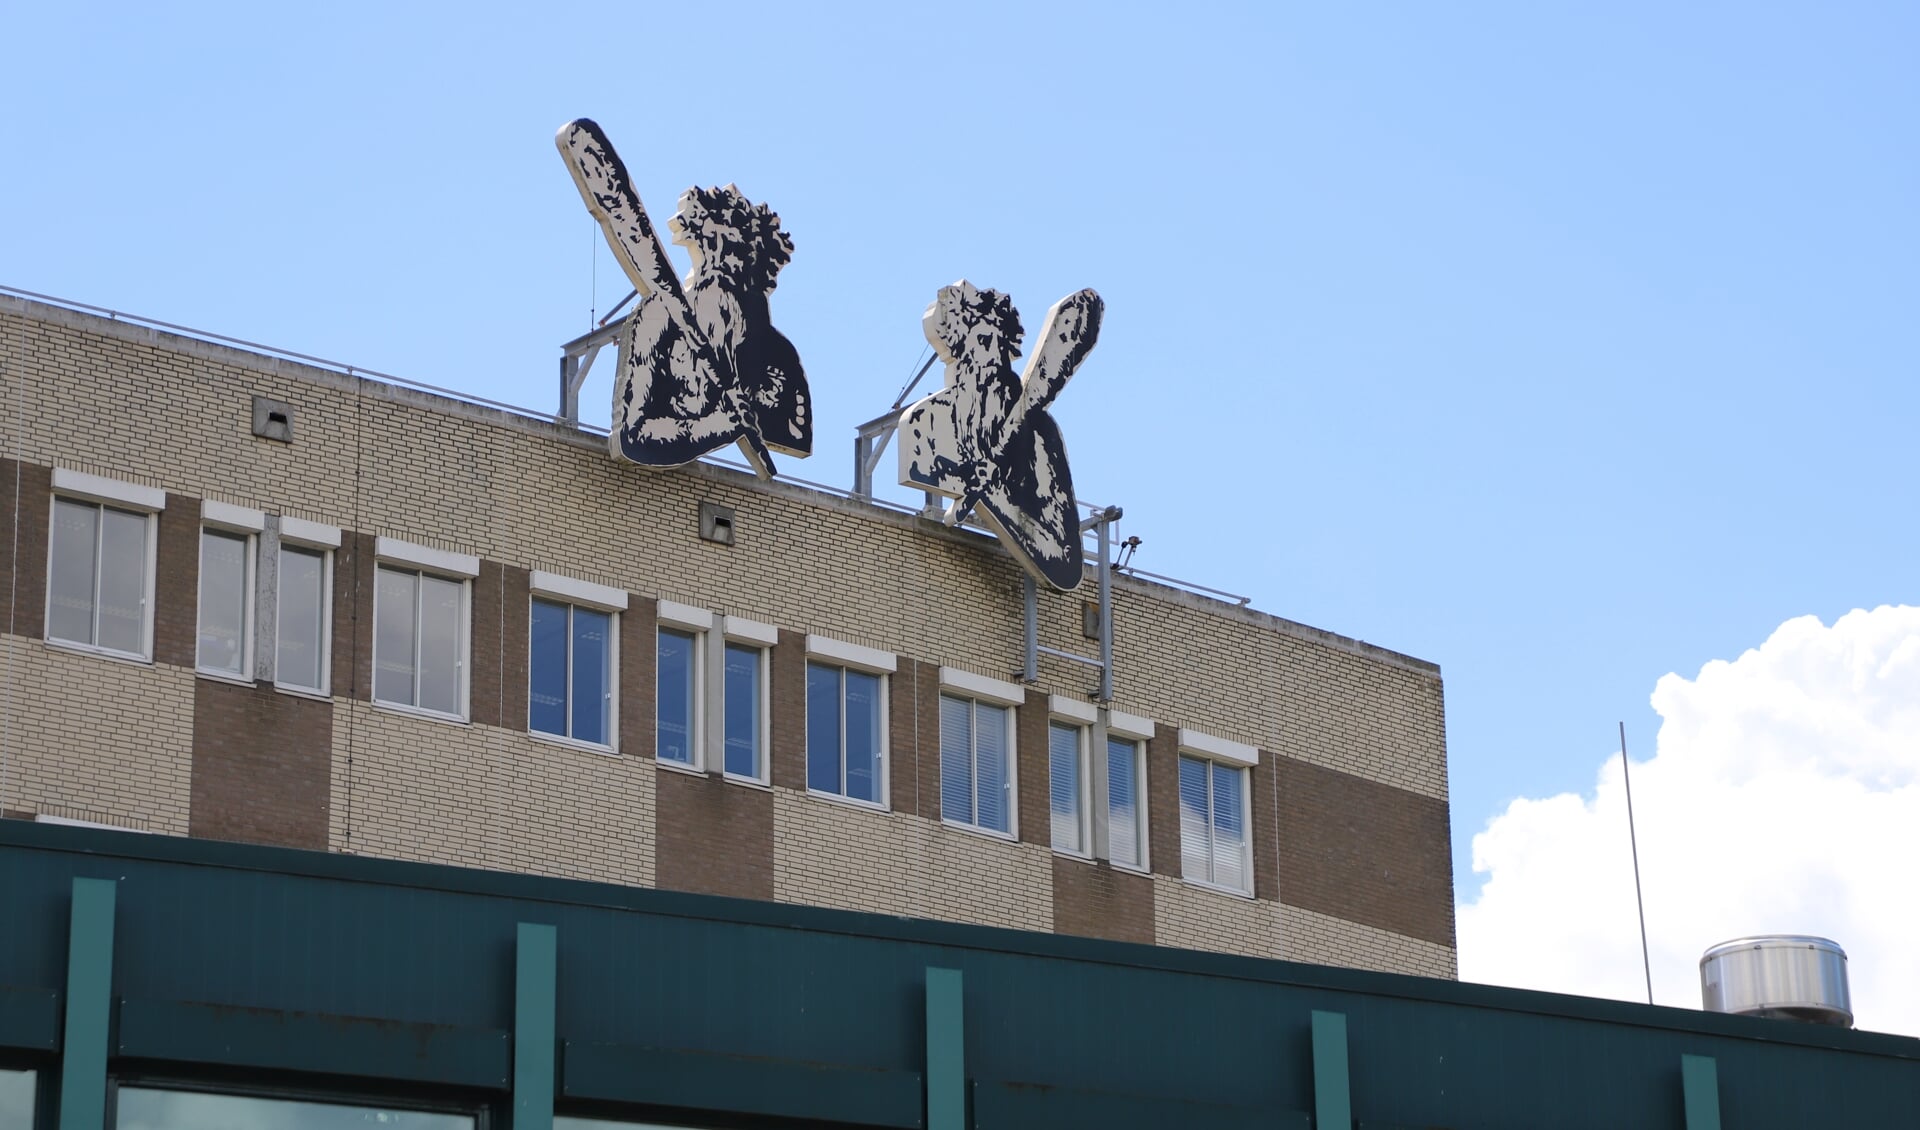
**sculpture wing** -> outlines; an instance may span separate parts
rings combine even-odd
[[[1071,591],[1080,585],[1084,569],[1084,552],[1064,442],[1056,422],[1043,410],[1034,410],[1009,435],[999,463],[1000,473],[980,492],[979,505],[995,531],[1032,576],[1058,590]]]

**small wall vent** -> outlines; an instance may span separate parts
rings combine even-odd
[[[700,535],[702,539],[729,546],[734,544],[735,535],[734,512],[731,508],[704,501],[700,506],[699,514],[700,524]]]
[[[1706,1010],[1769,1018],[1781,1018],[1848,1028],[1853,1024],[1845,953],[1838,944],[1824,938],[1795,935],[1769,935],[1743,938],[1722,943],[1707,950],[1700,961],[1703,1006]]]
[[[257,437],[290,444],[293,440],[293,408],[289,404],[264,397],[255,396],[252,402],[252,433]]]

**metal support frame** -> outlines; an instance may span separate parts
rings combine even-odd
[[[1110,702],[1114,695],[1112,593],[1112,525],[1120,520],[1124,513],[1121,507],[1110,506],[1097,510],[1079,524],[1079,531],[1096,530],[1098,541],[1099,658],[1091,658],[1038,644],[1038,615],[1037,584],[1031,575],[1024,576],[1024,654],[1021,675],[1026,683],[1038,681],[1038,658],[1043,655],[1092,667],[1100,671],[1100,682],[1094,697],[1101,702]]]
[[[624,320],[601,325],[589,333],[562,345],[563,355],[560,360],[559,409],[556,418],[559,422],[577,426],[579,422],[579,396],[580,390],[600,350],[609,344],[617,341],[625,325]]]

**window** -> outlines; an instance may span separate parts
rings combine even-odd
[[[351,1105],[340,1100],[313,1100],[120,1086],[115,1089],[113,1107],[115,1130],[204,1130],[215,1127],[275,1127],[281,1130],[356,1130],[375,1125],[391,1130],[473,1130],[477,1121],[471,1114],[384,1106]]]
[[[529,668],[529,727],[532,731],[603,747],[612,746],[614,617],[608,612],[535,596],[531,603]]]
[[[464,721],[467,710],[467,672],[469,580],[478,573],[478,558],[382,538],[377,541],[376,555],[381,558],[376,570],[374,625],[374,701]]]
[[[701,636],[693,632],[663,626],[658,630],[656,702],[657,708],[656,752],[658,759],[691,767],[697,765],[699,657]]]
[[[328,693],[329,627],[331,596],[331,552],[290,544],[282,541],[277,572],[277,610],[275,680],[281,686],[324,694]]]
[[[1107,744],[1107,798],[1109,859],[1116,866],[1140,869],[1146,868],[1146,809],[1142,786],[1145,779],[1144,742],[1115,732],[1110,723]]]
[[[333,550],[340,544],[339,528],[290,516],[278,517],[279,545],[274,597],[275,639],[273,677],[278,688],[326,696],[330,691]]]
[[[253,582],[255,540],[253,535],[208,527],[201,528],[199,564],[197,669],[235,678],[251,678]]]
[[[811,634],[807,639],[807,786],[810,791],[883,807],[887,805],[886,756],[886,676],[894,670],[898,660],[892,653]]]
[[[151,658],[151,600],[154,572],[154,515],[89,501],[55,497],[49,550],[47,638],[141,659]]]
[[[882,803],[882,676],[868,672],[809,662],[807,688],[808,789],[812,791],[827,793],[875,804]]]
[[[1055,720],[1049,723],[1049,786],[1052,846],[1055,850],[1080,855],[1089,854],[1086,758],[1088,731],[1083,725]]]
[[[767,708],[766,650],[751,643],[729,639],[725,645],[723,690],[724,771],[729,776],[761,781],[766,779]]]
[[[940,701],[941,811],[942,820],[1004,835],[1012,835],[1012,711],[1004,706],[943,694]]]
[[[36,1074],[32,1071],[0,1068],[0,1130],[33,1130],[35,1123],[35,1106]]]
[[[1179,794],[1183,876],[1189,880],[1241,894],[1252,894],[1252,858],[1249,829],[1249,767],[1257,763],[1258,751],[1252,747],[1183,728],[1179,732]]]

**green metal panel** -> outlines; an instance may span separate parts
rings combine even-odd
[[[966,1130],[966,1081],[963,976],[960,970],[928,967],[925,973],[926,1041],[926,1123],[928,1130]]]
[[[39,1052],[49,1052],[57,1050],[60,1030],[59,1009],[59,995],[51,989],[21,989],[0,985],[0,1049],[24,1049]]]
[[[853,1068],[826,1064],[604,1044],[579,1044],[565,1042],[561,1094],[570,1101],[723,1112],[735,1115],[784,1117],[840,1125],[892,1127],[913,1130],[922,1126],[923,1080],[921,1073]]]
[[[972,1088],[974,1130],[1004,1130],[1011,1127],[1045,1127],[1049,1130],[1110,1130],[1114,1127],[1168,1127],[1213,1130],[1309,1130],[1315,1123],[1307,1112],[1217,1104],[1197,1099],[1015,1084],[975,1082]]]
[[[116,1055],[136,1059],[271,1071],[317,1072],[340,1076],[505,1091],[509,1084],[510,1038],[506,1029],[478,1029],[387,1020],[184,1002],[146,1000],[122,996],[118,1011]]]
[[[103,1130],[105,1114],[106,1073],[112,988],[116,883],[109,880],[76,877],[72,880],[65,1020],[59,1111],[59,1130]]]
[[[1721,1130],[1716,1060],[1711,1057],[1692,1055],[1681,1055],[1681,1062],[1686,1130]]]
[[[1348,1060],[1347,1019],[1344,1013],[1316,1010],[1311,1013],[1315,1125],[1320,1130],[1351,1130],[1352,1112]]]
[[[555,1087],[555,1032],[557,933],[552,925],[522,922],[517,924],[513,1069],[513,1130],[552,1130]]]

